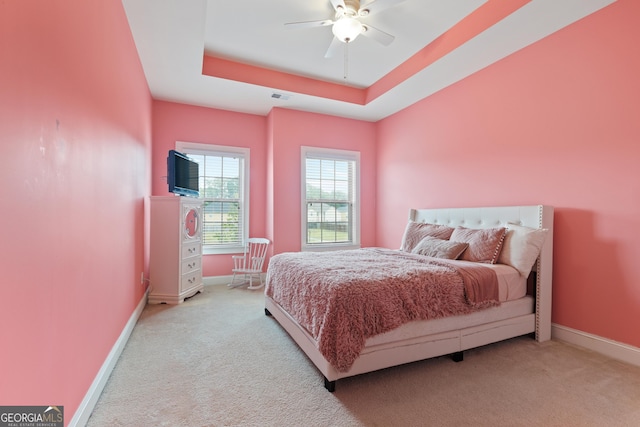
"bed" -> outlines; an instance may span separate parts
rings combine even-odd
[[[337,258],[321,253],[285,253],[272,256],[268,267],[265,291],[265,314],[274,318],[287,332],[323,375],[325,388],[333,393],[337,380],[432,357],[451,355],[454,361],[461,361],[465,350],[528,334],[540,342],[551,339],[551,305],[553,249],[553,207],[545,205],[434,209],[411,209],[400,249],[368,248],[337,252]],[[377,287],[383,273],[399,280],[406,270],[411,284],[401,284],[401,291]],[[383,326],[353,325],[342,322],[345,312],[355,318],[372,318]],[[389,300],[399,300],[402,307],[410,306],[400,320],[385,320],[388,312],[401,312],[397,308],[389,309]],[[473,249],[491,245],[493,252],[491,260],[474,257]],[[467,246],[458,254],[441,256],[441,243],[448,248],[465,242]],[[424,298],[433,298],[439,288],[454,289],[452,296],[442,296],[440,300],[423,304]],[[306,299],[316,299],[316,306],[301,306]],[[478,286],[486,280],[492,284],[487,288]],[[495,249],[493,240],[499,234],[499,242]],[[330,271],[329,277],[322,278],[322,271]],[[449,235],[442,237],[439,230],[447,230]],[[467,306],[461,307],[460,298],[465,298]],[[422,269],[437,270],[433,273],[422,273]],[[429,230],[424,234],[416,234],[414,230]],[[339,283],[324,284],[323,279]],[[402,273],[395,272],[394,268],[402,268]],[[336,291],[324,291],[335,286]]]

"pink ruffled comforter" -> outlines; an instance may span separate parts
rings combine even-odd
[[[316,339],[321,353],[339,371],[344,372],[350,368],[364,346],[367,338],[393,329],[413,320],[431,319],[467,313],[499,304],[497,278],[494,271],[483,266],[427,257],[388,249],[368,248],[353,250],[326,252],[284,253],[273,256],[269,263],[265,292],[294,318]]]

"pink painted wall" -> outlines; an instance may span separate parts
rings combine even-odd
[[[269,227],[273,244],[273,253],[301,250],[301,146],[308,146],[359,151],[361,156],[361,246],[373,246],[376,238],[375,230],[376,184],[376,154],[375,133],[376,127],[373,123],[285,109],[275,108],[270,114],[269,156],[272,160],[268,180],[272,183],[269,204],[272,210],[271,215],[273,222]]]
[[[640,348],[638,317],[640,310],[640,248],[637,237],[640,226],[640,119],[640,51],[637,47],[640,34],[637,18],[640,14],[640,1],[620,0],[610,6],[497,63],[379,123],[378,168],[378,200],[377,221],[378,245],[395,247],[399,244],[409,207],[492,206],[542,203],[555,206],[553,322]]]
[[[63,405],[69,422],[145,291],[138,280],[147,263],[147,212],[143,201],[151,194],[166,194],[166,152],[178,140],[251,147],[251,229],[272,238],[275,253],[300,249],[300,145],[359,150],[362,154],[362,246],[398,246],[409,207],[547,203],[556,206],[553,322],[640,347],[636,316],[640,309],[640,255],[635,236],[640,224],[639,120],[640,102],[640,54],[635,43],[640,37],[635,17],[640,16],[640,2],[623,0],[377,124],[276,108],[265,118],[158,101],[152,103],[121,3],[74,0],[25,0],[0,2],[0,140],[1,220],[5,225],[0,243],[0,341],[4,346],[0,353],[1,405]],[[225,275],[229,273],[228,258],[205,257],[205,275]]]
[[[167,195],[166,172],[166,155],[168,150],[175,147],[175,141],[185,141],[250,148],[250,235],[255,236],[265,236],[273,242],[269,253],[300,250],[300,147],[303,145],[361,151],[361,177],[362,219],[361,240],[364,247],[375,244],[375,153],[375,124],[330,116],[276,108],[266,117],[162,101],[153,101],[152,194],[157,195]],[[232,267],[231,255],[204,255],[203,260],[203,273],[205,277],[229,275]]]
[[[168,150],[175,149],[175,141],[193,142],[207,144],[250,148],[250,236],[255,237],[265,236],[266,184],[266,149],[267,121],[266,117],[162,101],[153,101],[152,195],[169,195],[166,179],[167,171],[166,159]],[[229,275],[233,267],[231,255],[204,255],[203,260],[203,276],[214,276]]]
[[[70,421],[146,289],[139,282],[145,263],[145,208],[143,202],[150,192],[151,100],[121,2],[88,2],[84,0],[25,0],[0,2],[0,143],[3,151],[0,157],[0,216],[2,221],[0,284],[0,405],[64,405],[66,423]]]

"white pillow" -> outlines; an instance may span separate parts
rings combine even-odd
[[[498,259],[499,263],[510,265],[519,271],[522,276],[528,276],[535,262],[538,257],[549,229],[536,229],[509,223],[507,226],[507,233],[504,240],[502,250]]]

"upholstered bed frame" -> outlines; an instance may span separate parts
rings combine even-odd
[[[452,227],[460,226],[468,228],[489,228],[505,226],[509,223],[535,228],[544,228],[549,230],[548,234],[532,273],[535,279],[533,294],[535,301],[529,313],[522,313],[495,321],[483,318],[476,323],[459,322],[466,319],[453,319],[451,328],[439,326],[435,332],[427,328],[422,332],[415,326],[392,342],[367,344],[348,372],[339,372],[321,354],[313,337],[303,328],[276,302],[267,296],[265,300],[265,313],[274,317],[289,334],[324,376],[326,389],[334,392],[336,380],[402,364],[444,355],[451,355],[456,362],[462,360],[462,351],[518,336],[535,333],[535,339],[540,342],[551,339],[551,306],[553,250],[553,207],[540,205],[528,206],[463,208],[410,210],[409,220],[446,225]]]

